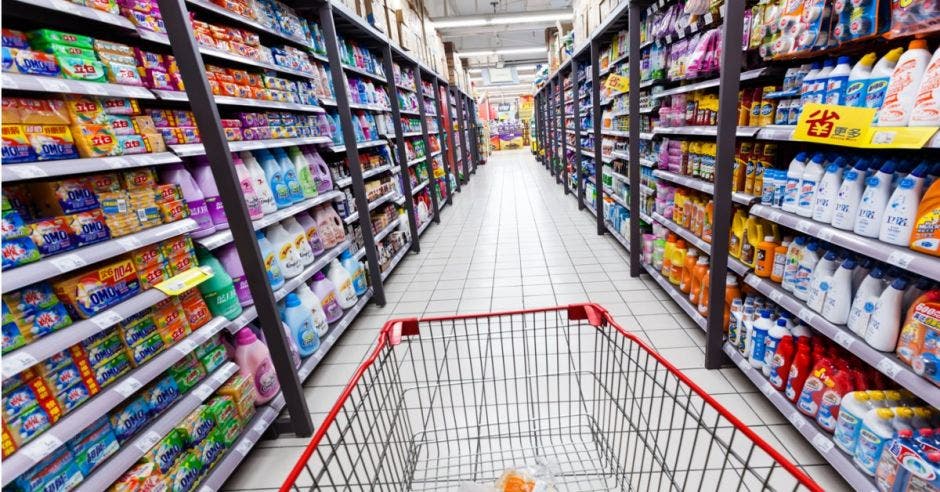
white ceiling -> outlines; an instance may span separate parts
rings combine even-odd
[[[555,24],[553,22],[534,23],[438,29],[445,41],[453,42],[458,52],[467,52],[505,48],[520,48],[545,47],[544,36],[545,28]],[[422,0],[431,19],[444,19],[461,16],[513,13],[520,13],[571,10],[573,0]],[[491,66],[503,61],[508,65],[520,63],[545,62],[546,55],[520,54],[508,54],[464,59],[465,66]]]

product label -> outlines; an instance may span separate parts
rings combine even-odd
[[[258,395],[265,398],[272,395],[278,390],[279,386],[276,374],[270,359],[266,359],[257,368],[254,375],[254,381],[255,387],[258,391]]]

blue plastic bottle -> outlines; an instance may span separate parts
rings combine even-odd
[[[359,262],[355,260],[349,250],[346,250],[341,253],[340,259],[341,264],[349,274],[352,280],[352,286],[357,296],[362,296],[368,288],[368,284],[366,278],[364,270]]]
[[[292,203],[297,203],[305,199],[301,186],[296,174],[296,169],[286,152],[281,148],[272,149],[273,155],[281,169],[281,172],[284,177],[284,181],[288,189],[289,196]]]
[[[253,152],[255,156],[265,174],[265,177],[272,191],[278,209],[292,205],[293,202],[280,165],[269,151],[265,149],[260,149]]]
[[[311,311],[303,307],[299,297],[294,293],[289,293],[285,299],[285,306],[284,321],[289,328],[292,338],[296,344],[301,357],[307,357],[315,352],[320,347],[320,340],[315,327],[313,317]]]
[[[256,231],[256,236],[261,252],[261,254],[271,288],[276,290],[283,286],[285,281],[280,264],[273,246],[262,231]]]

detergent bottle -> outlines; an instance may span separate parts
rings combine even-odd
[[[302,304],[311,314],[314,327],[318,335],[321,339],[326,335],[329,330],[329,325],[326,314],[323,309],[323,304],[319,297],[316,295],[306,283],[301,283],[295,291],[300,299]]]
[[[755,270],[755,274],[760,277],[765,278],[770,277],[775,265],[775,251],[777,247],[773,236],[764,236],[763,240],[758,244],[756,249]]]
[[[775,245],[773,253],[773,258],[770,276],[771,280],[777,283],[782,283],[787,260],[787,252],[792,241],[787,236],[781,244]]]
[[[925,178],[929,168],[927,164],[920,164],[907,176],[901,179],[888,201],[887,209],[884,214],[878,238],[884,242],[900,246],[909,246],[917,217],[917,210],[919,206]]]
[[[338,294],[337,301],[343,309],[350,309],[357,303],[358,297],[353,286],[351,277],[347,271],[341,264],[338,259],[334,258],[329,265],[328,274],[328,278],[336,287]]]
[[[832,276],[830,281],[825,285],[821,284],[820,289],[825,288],[825,298],[822,306],[821,315],[827,320],[834,324],[841,325],[847,322],[852,300],[852,279],[856,266],[855,259],[849,258],[842,262],[842,263]]]
[[[244,326],[234,336],[234,352],[233,359],[239,367],[239,374],[253,383],[255,390],[255,405],[262,405],[275,397],[279,391],[279,382],[267,346],[258,339],[250,328]]]
[[[203,248],[197,248],[197,257],[201,266],[208,267],[212,270],[213,276],[199,284],[197,288],[202,295],[210,312],[214,316],[223,316],[230,320],[234,319],[242,313],[242,308],[232,279],[220,263],[213,255]]]
[[[844,395],[848,393],[854,389],[853,372],[848,370],[840,365],[837,365],[837,369],[831,376],[822,390],[821,396],[819,400],[819,408],[816,414],[816,420],[820,427],[831,433],[835,430],[841,409],[841,405]]]
[[[873,238],[879,236],[883,214],[891,194],[892,181],[895,168],[895,161],[889,160],[872,176],[866,180],[866,187],[861,197],[854,228],[855,233],[863,236]]]
[[[297,203],[305,199],[304,193],[301,187],[294,164],[282,148],[275,148],[270,151],[280,167],[284,181],[288,188],[290,199],[292,203]]]
[[[854,458],[855,464],[866,474],[874,476],[878,464],[883,450],[887,442],[894,437],[895,433],[892,423],[895,414],[890,408],[874,408],[865,413],[858,435]]]
[[[826,104],[843,105],[846,103],[846,94],[849,84],[849,79],[853,69],[850,64],[850,58],[847,56],[840,56],[837,61],[835,66],[829,74],[827,79],[825,97],[823,102]]]
[[[779,391],[783,391],[785,389],[788,376],[796,351],[795,340],[792,335],[786,334],[779,341],[773,353],[771,360],[768,380],[773,387]]]
[[[810,290],[810,281],[817,264],[819,262],[818,245],[815,241],[810,241],[803,250],[800,259],[798,267],[794,276],[794,288],[793,292],[795,297],[804,301],[809,298]]]
[[[698,256],[694,269],[693,267],[689,298],[690,302],[697,307],[700,298],[703,278],[709,267],[709,259],[707,255]]]
[[[729,242],[729,254],[733,257],[740,259],[746,235],[746,225],[747,217],[745,213],[742,209],[736,209],[733,219],[731,229],[731,236]]]
[[[278,207],[273,194],[272,189],[267,180],[266,174],[252,153],[247,151],[243,151],[239,153],[240,159],[247,169],[252,180],[252,186],[260,201],[261,210],[265,215],[277,211]]]
[[[834,431],[833,442],[841,449],[847,453],[854,456],[854,454],[863,417],[873,408],[869,392],[865,391],[853,391],[844,395],[841,402],[841,406]]]
[[[815,202],[812,215],[813,220],[828,224],[834,215],[836,202],[843,178],[843,167],[847,161],[842,157],[837,157],[835,161],[829,164],[820,182],[815,195]]]
[[[820,153],[816,153],[805,167],[800,183],[798,201],[798,205],[795,213],[804,217],[812,217],[815,203],[815,195],[821,179],[824,173],[824,166],[826,162],[825,154]]]
[[[730,273],[726,275],[726,283],[723,326],[728,326],[730,322],[730,317],[731,307],[734,299],[741,298],[741,290],[738,284],[737,277]]]
[[[260,166],[263,171],[276,205],[278,209],[287,207],[293,204],[293,200],[288,185],[285,180],[282,169],[275,158],[265,148],[254,151]]]
[[[291,147],[287,149],[287,154],[293,165],[301,191],[305,199],[316,197],[318,193],[317,186],[311,168],[304,155],[298,147]]]
[[[797,409],[802,413],[810,417],[815,417],[819,409],[819,405],[821,400],[822,392],[828,384],[830,379],[836,370],[834,362],[818,344],[813,351],[813,363],[812,368],[804,383],[802,391],[796,403]]]
[[[910,249],[935,256],[940,256],[940,179],[933,182],[920,201],[909,244]]]
[[[239,257],[234,244],[230,243],[218,248],[218,254],[219,260],[227,274],[231,277],[240,305],[244,307],[253,304],[253,299],[250,291],[249,284]]]
[[[317,221],[309,213],[299,213],[296,217],[297,221],[304,230],[307,241],[314,255],[319,255],[323,253],[325,249],[319,236]]]
[[[787,379],[785,391],[785,395],[790,401],[795,403],[801,394],[805,382],[811,369],[812,361],[811,347],[808,338],[802,337],[797,340],[797,346]]]
[[[193,178],[199,187],[203,194],[208,213],[216,229],[221,230],[228,229],[229,225],[225,213],[208,159],[204,156],[196,156],[189,167]]]
[[[825,103],[826,91],[830,75],[836,66],[836,59],[828,58],[824,62],[814,82],[814,91],[811,102],[821,104]]]
[[[879,267],[875,267],[870,272],[868,276],[863,279],[855,293],[846,323],[847,327],[860,336],[864,336],[867,330],[870,318],[875,306],[875,304],[885,289],[883,282],[885,276],[883,271]]]
[[[317,189],[319,194],[327,193],[333,189],[333,182],[329,167],[313,146],[307,146],[305,149],[306,160],[311,167],[312,174],[317,185]]]
[[[684,240],[683,239],[679,239],[673,248],[673,253],[671,263],[671,267],[668,273],[668,281],[674,285],[679,285],[681,278],[681,271],[685,264],[685,259],[688,249]]]
[[[926,68],[917,93],[909,124],[911,126],[940,126],[940,91],[940,56],[940,47],[934,53]]]
[[[674,253],[674,249],[677,241],[677,236],[671,232],[667,234],[665,248],[664,247],[663,264],[660,273],[664,278],[668,280],[668,277],[671,271],[671,264]]]
[[[739,337],[740,331],[739,326],[742,322],[743,310],[743,301],[739,297],[732,300],[730,312],[730,321],[728,325],[728,342],[733,346],[737,346],[739,343]]]
[[[746,265],[753,267],[755,261],[757,248],[761,238],[765,237],[763,223],[757,216],[749,216],[745,223],[745,233],[743,237],[741,250],[740,261]]]
[[[800,152],[794,158],[790,164],[786,174],[786,182],[782,210],[789,212],[796,212],[799,202],[799,196],[800,184],[806,165],[809,156],[804,152]]]
[[[269,283],[272,289],[275,290],[283,286],[285,280],[283,275],[283,271],[273,244],[270,242],[262,231],[256,231],[256,237],[267,274]]]
[[[298,254],[303,266],[308,266],[315,261],[315,256],[307,239],[306,231],[294,217],[289,217],[281,221],[280,226],[291,236],[294,249]]]
[[[863,107],[868,84],[871,78],[872,70],[877,58],[877,54],[873,52],[865,55],[857,62],[850,72],[846,89],[844,105],[855,107]]]
[[[920,39],[914,39],[909,43],[908,50],[900,57],[891,76],[891,80],[887,88],[883,104],[877,115],[877,126],[904,126],[908,125],[922,79],[931,57],[926,40]]]
[[[883,291],[876,301],[863,337],[867,343],[877,350],[888,352],[893,352],[897,345],[901,321],[901,309],[906,282],[902,276],[894,279],[890,286]]]
[[[299,254],[294,248],[293,238],[279,223],[275,223],[267,228],[265,232],[268,239],[274,247],[284,276],[287,279],[295,277],[303,272],[304,266]]]
[[[840,263],[837,260],[838,256],[835,250],[829,250],[817,264],[813,271],[809,281],[809,294],[806,300],[807,307],[817,312],[821,312],[828,291],[831,286],[832,277]]]
[[[321,305],[323,310],[326,315],[328,323],[333,323],[343,317],[343,309],[338,302],[339,294],[335,285],[326,276],[321,270],[314,275],[311,288],[316,295],[321,301]]]
[[[257,220],[263,217],[265,213],[263,208],[261,199],[255,188],[254,184],[255,180],[250,171],[244,163],[237,153],[233,153],[232,158],[234,167],[239,180],[241,189],[244,196],[251,220]]]
[[[680,292],[686,294],[690,293],[692,285],[693,272],[698,260],[698,251],[691,247],[686,254],[679,285]]]
[[[796,275],[806,242],[805,236],[797,236],[789,246],[787,251],[781,287],[785,290],[792,292],[796,287]]]
[[[697,311],[703,316],[707,316],[709,309],[709,294],[710,274],[710,270],[706,269],[702,276],[702,280],[699,292],[698,298]]]
[[[816,79],[818,78],[821,67],[820,62],[813,62],[810,67],[810,69],[803,78],[800,87],[800,91],[799,91],[801,106],[805,105],[807,103],[814,102],[813,99],[814,93],[816,86]]]
[[[751,339],[748,360],[751,366],[761,371],[766,361],[766,339],[769,332],[773,325],[771,318],[771,311],[766,309],[761,311],[758,319],[753,323],[750,332]]]
[[[830,223],[834,227],[843,230],[853,230],[860,202],[865,186],[866,175],[869,163],[868,159],[859,159],[853,167],[845,172],[841,183],[837,191]]]
[[[284,322],[289,328],[291,336],[297,347],[300,356],[305,358],[314,353],[320,347],[320,340],[317,332],[315,328],[311,310],[302,305],[300,297],[296,293],[290,292],[285,298],[285,307]]]
[[[905,49],[899,47],[890,51],[881,58],[875,65],[868,80],[864,97],[864,107],[871,108],[880,109],[883,105],[888,87],[891,82],[891,78],[897,63]]]
[[[162,182],[178,185],[190,211],[190,216],[197,224],[197,229],[190,234],[195,238],[202,238],[215,232],[216,228],[211,217],[203,194],[193,177],[182,164],[171,164],[162,168],[160,175]]]
[[[356,261],[348,249],[340,253],[340,261],[344,268],[346,269],[352,280],[352,285],[357,296],[363,295],[368,289],[368,282],[365,274],[365,270],[360,262]]]

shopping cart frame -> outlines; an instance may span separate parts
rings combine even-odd
[[[454,322],[565,311],[569,322],[584,322],[598,330],[610,327],[630,342],[638,346],[660,366],[677,379],[709,407],[717,412],[718,418],[732,425],[732,439],[739,432],[753,444],[743,465],[746,469],[756,448],[772,459],[771,474],[777,465],[792,477],[795,489],[803,486],[806,490],[819,491],[824,490],[804,472],[771,446],[752,430],[671,363],[632,333],[620,326],[602,306],[592,303],[582,303],[562,306],[484,313],[422,318],[401,318],[387,321],[379,331],[377,343],[367,358],[361,363],[314,435],[280,488],[281,492],[301,489],[296,486],[296,481],[307,465],[363,377],[385,350],[393,349],[409,337],[418,336],[421,332],[420,327],[421,323]],[[768,489],[769,473],[763,484],[763,488]],[[723,477],[728,456],[720,472]],[[714,442],[709,445],[710,457]],[[702,487],[703,483],[687,485]],[[731,453],[731,446],[728,442],[727,451]],[[738,484],[739,491],[743,485],[743,481]],[[317,487],[316,481],[310,488]],[[713,432],[712,439],[718,439]]]

